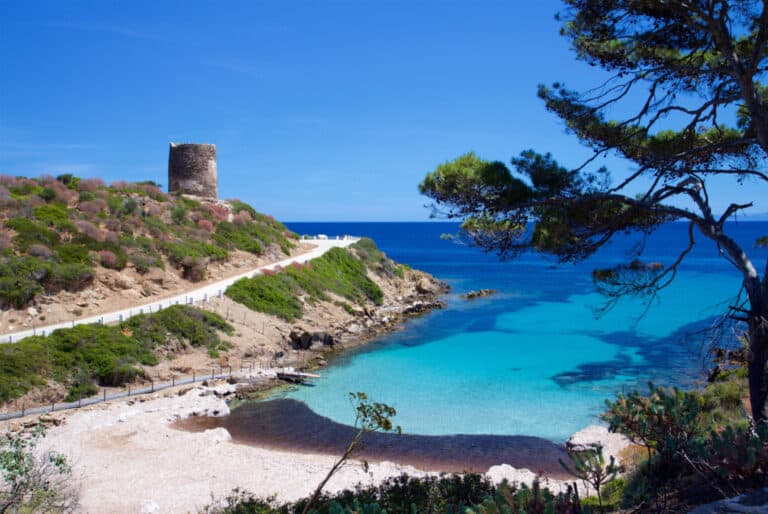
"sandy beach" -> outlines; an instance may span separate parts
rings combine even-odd
[[[183,431],[173,428],[173,423],[189,416],[222,416],[230,413],[226,398],[234,392],[235,386],[222,382],[215,385],[188,386],[127,400],[118,400],[77,410],[54,414],[62,423],[50,428],[39,448],[63,452],[72,464],[74,477],[80,492],[79,513],[172,513],[195,512],[217,500],[223,500],[235,487],[263,497],[273,497],[278,501],[291,501],[308,495],[334,462],[334,456],[290,452],[233,443],[227,429],[219,428],[198,432]],[[371,463],[367,473],[359,462],[350,462],[329,483],[326,490],[331,492],[353,487],[357,484],[371,484],[402,473],[418,476],[430,472],[386,461]],[[536,475],[528,470],[518,470],[506,464],[489,468],[487,473],[494,481],[509,480],[530,483]],[[544,484],[556,491],[564,486],[564,482],[549,480]],[[20,426],[20,420],[2,423],[5,430]]]

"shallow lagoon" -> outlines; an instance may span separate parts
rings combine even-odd
[[[622,390],[645,386],[646,381],[687,386],[700,377],[704,358],[702,330],[709,326],[738,291],[740,279],[708,245],[696,249],[672,286],[654,300],[643,317],[645,307],[638,299],[622,301],[607,313],[596,318],[595,311],[605,301],[593,291],[589,271],[625,258],[633,240],[623,241],[604,250],[585,264],[560,266],[534,255],[503,263],[494,257],[438,238],[441,233],[456,229],[452,224],[367,223],[363,224],[290,224],[290,228],[300,233],[371,235],[392,258],[432,273],[453,285],[447,309],[410,322],[405,329],[336,359],[312,387],[300,387],[282,395],[303,402],[318,414],[343,424],[352,422],[352,411],[346,396],[349,391],[365,391],[372,398],[397,407],[397,421],[406,433],[428,435],[469,434],[530,435],[560,442],[584,426],[594,423],[607,398]],[[646,261],[668,262],[675,256],[677,235],[684,227],[674,224],[662,228],[647,241]],[[737,229],[739,239],[748,243],[761,233],[768,233],[768,223],[742,223]],[[458,294],[483,287],[498,289],[498,295],[467,302]],[[767,251],[749,248],[763,260]]]

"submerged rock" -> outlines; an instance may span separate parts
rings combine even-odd
[[[471,290],[462,296],[463,298],[468,300],[472,300],[477,298],[490,296],[498,292],[494,289],[481,289],[477,291]]]

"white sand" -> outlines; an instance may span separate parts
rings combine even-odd
[[[148,401],[128,405],[126,401],[103,404],[71,413],[61,426],[50,429],[45,440],[48,446],[67,455],[81,483],[81,512],[97,513],[160,512],[195,512],[211,502],[212,495],[220,500],[237,487],[265,497],[275,495],[278,500],[293,500],[309,495],[333,463],[331,456],[294,454],[232,443],[226,429],[220,428],[197,434],[169,428],[169,423],[194,412],[211,415],[216,410],[220,416],[229,412],[226,402],[210,394],[210,389],[198,386],[183,396],[168,393],[145,397]],[[412,467],[385,463],[372,464],[367,474],[357,462],[344,467],[328,484],[327,491],[335,491],[361,483],[369,483],[405,472],[414,475],[422,474]]]
[[[63,425],[49,429],[43,445],[68,456],[80,485],[80,512],[97,513],[164,512],[175,513],[196,512],[216,499],[221,500],[237,487],[263,497],[275,496],[278,501],[289,501],[308,496],[326,473],[334,461],[333,456],[296,454],[231,443],[228,431],[222,428],[194,433],[170,429],[170,422],[191,415],[224,415],[230,412],[225,400],[213,394],[215,389],[198,385],[179,397],[178,391],[158,393],[138,399],[116,401],[68,412]],[[414,476],[425,475],[424,471],[388,462],[371,464],[367,474],[359,463],[353,462],[345,466],[327,485],[326,491],[332,492],[362,484],[371,484],[404,472]],[[529,483],[535,477],[529,470],[517,470],[507,465],[493,466],[487,474],[495,481],[504,479]],[[564,483],[552,480],[543,484],[553,490],[562,490]],[[223,385],[216,388],[219,393],[234,386]]]

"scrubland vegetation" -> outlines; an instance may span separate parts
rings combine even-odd
[[[92,284],[96,266],[119,270],[131,265],[139,274],[170,265],[191,281],[204,280],[209,262],[226,260],[231,250],[241,250],[261,255],[270,244],[277,244],[283,253],[289,254],[296,236],[273,218],[260,214],[243,202],[200,202],[187,198],[166,195],[154,182],[136,183],[117,182],[108,187],[101,179],[82,179],[68,175],[32,179],[2,175],[0,179],[0,308],[23,308],[41,294],[51,294],[63,290],[78,291]]]
[[[383,294],[380,288],[368,276],[368,271],[402,277],[404,268],[394,263],[380,252],[372,240],[364,238],[350,247],[351,252],[338,248],[332,249],[322,256],[304,265],[296,264],[274,273],[270,272],[256,277],[239,280],[226,290],[227,296],[253,310],[277,316],[290,322],[302,317],[302,301],[313,302],[320,300],[329,300],[330,293],[357,304],[362,304],[369,300],[378,306],[382,302]]]
[[[0,345],[0,401],[8,401],[21,396],[33,388],[44,386],[51,380],[67,386],[69,392],[66,401],[71,401],[97,393],[97,386],[118,386],[144,376],[142,365],[152,366],[158,363],[158,356],[167,345],[203,347],[212,352],[227,348],[228,344],[220,338],[219,332],[231,335],[234,329],[218,315],[192,307],[176,305],[155,313],[134,316],[118,326],[80,325],[70,328],[56,330],[49,335],[28,337],[18,342]]]

